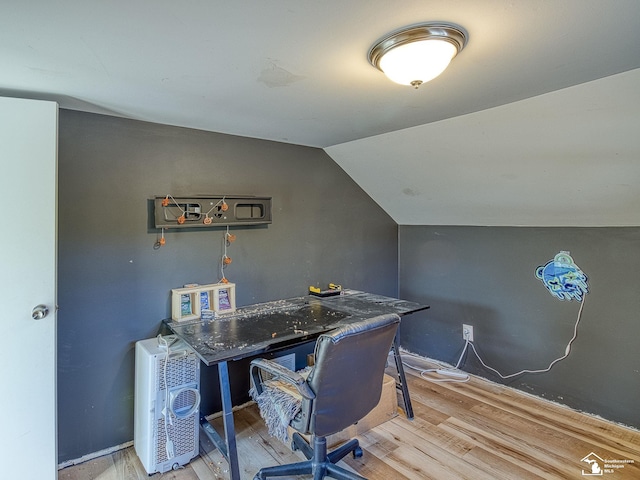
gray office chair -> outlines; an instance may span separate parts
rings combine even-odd
[[[357,439],[353,439],[331,452],[327,452],[326,437],[338,432],[359,421],[377,405],[380,399],[386,362],[400,319],[395,313],[375,317],[342,327],[320,336],[315,347],[315,364],[306,378],[299,374],[268,360],[256,359],[251,362],[252,397],[257,398],[277,381],[294,386],[301,397],[300,409],[290,421],[289,425],[295,430],[292,440],[292,448],[301,450],[308,460],[297,463],[263,468],[255,475],[254,480],[262,480],[270,477],[311,474],[315,480],[319,480],[327,476],[338,479],[355,480],[366,479],[334,464],[351,452],[355,458],[363,455]],[[300,433],[313,435],[311,445],[306,442]]]

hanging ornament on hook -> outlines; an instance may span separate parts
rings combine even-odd
[[[165,245],[166,243],[166,241],[164,237],[164,228],[162,228],[161,231],[161,236],[155,243],[153,248],[156,250]]]
[[[224,250],[221,258],[220,267],[221,279],[218,283],[229,283],[225,275],[225,268],[232,263],[232,258],[227,255],[227,249],[230,245],[230,244],[236,240],[236,236],[230,233],[228,224],[223,239],[223,246]]]

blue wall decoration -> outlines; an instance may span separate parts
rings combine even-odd
[[[561,300],[573,300],[582,301],[584,295],[588,293],[587,277],[574,262],[568,251],[560,251],[553,259],[543,266],[539,266],[536,270],[536,277],[540,279],[551,294]]]

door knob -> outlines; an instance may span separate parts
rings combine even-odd
[[[32,313],[32,318],[35,320],[39,320],[44,318],[48,315],[49,311],[48,307],[42,304],[40,304],[33,308]]]

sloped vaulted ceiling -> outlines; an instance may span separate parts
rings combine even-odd
[[[585,226],[640,226],[640,69],[514,103],[454,118],[329,147],[326,152],[401,225],[460,225]]]

